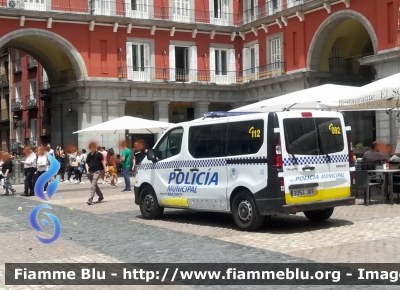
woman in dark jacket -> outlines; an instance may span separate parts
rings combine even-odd
[[[57,174],[61,176],[61,178],[60,182],[63,182],[64,180],[65,171],[66,167],[65,162],[66,164],[65,159],[66,157],[64,152],[61,148],[58,152],[57,157],[57,159],[60,164],[60,168]]]
[[[1,196],[5,196],[9,195],[9,191],[11,191],[11,194],[14,195],[16,191],[12,186],[11,182],[13,170],[13,164],[9,153],[7,152],[6,152],[2,154],[2,161],[4,162],[2,166],[2,171],[4,179],[4,185],[5,193]]]

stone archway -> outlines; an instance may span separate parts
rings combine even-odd
[[[50,54],[44,52],[42,45],[50,47],[54,54],[64,56],[69,62],[69,67],[74,70],[76,80],[80,80],[88,77],[88,75],[85,63],[79,52],[68,40],[57,34],[46,30],[33,28],[26,28],[13,31],[1,37],[0,38],[0,47],[8,46],[20,49],[26,51],[38,60],[43,65],[45,69],[49,71],[49,81],[55,84],[60,70],[60,64],[57,64],[58,60]]]
[[[307,57],[307,70],[317,71],[318,70],[322,52],[324,48],[325,43],[328,38],[330,34],[335,28],[338,25],[342,22],[348,19],[354,19],[360,22],[364,27],[370,36],[373,47],[375,55],[378,51],[378,39],[376,34],[371,24],[367,18],[361,14],[355,11],[351,10],[342,10],[334,13],[325,20],[319,27],[314,35],[310,45]]]

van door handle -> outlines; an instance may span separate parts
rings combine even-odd
[[[198,172],[200,170],[196,168],[193,168],[189,170],[192,172],[196,172],[194,171]]]
[[[182,171],[182,169],[176,168],[175,167],[174,171],[178,171],[178,172]]]
[[[304,171],[310,171],[315,170],[315,167],[307,166],[306,166],[301,169]]]

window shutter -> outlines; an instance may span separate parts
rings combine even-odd
[[[243,78],[245,79],[247,75],[249,72],[245,71],[249,69],[249,48],[243,48],[242,57],[242,68]]]
[[[133,0],[126,0],[124,1],[125,3],[125,16],[130,18],[133,17],[133,13],[131,7],[132,9],[131,5],[131,1]],[[97,0],[96,2],[98,2]]]
[[[214,83],[216,82],[215,75],[215,49],[214,47],[210,47],[209,58],[209,63],[210,77],[210,81]]]
[[[152,67],[151,69],[150,60],[150,44],[148,43],[144,43],[144,65],[145,69],[144,73],[145,81],[150,81],[150,74]]]
[[[133,70],[132,49],[132,44],[131,42],[127,42],[126,45],[126,68],[127,80],[133,80]]]
[[[235,49],[229,49],[228,52],[228,64],[229,62],[228,71],[229,83],[236,83],[236,64],[235,53]]]
[[[216,0],[209,0],[209,4],[210,22],[212,24],[214,24],[214,1],[218,1]]]
[[[189,57],[190,61],[189,68],[190,69],[189,74],[190,82],[197,82],[197,47],[195,46],[191,46],[189,49]]]
[[[255,77],[256,79],[258,78],[259,68],[259,44],[255,44],[254,47],[254,52],[255,56],[254,54],[255,64],[255,75],[256,73]]]
[[[32,90],[31,97],[29,98],[34,99],[36,98],[36,80],[35,78],[32,82]]]
[[[175,45],[169,45],[169,65],[170,77],[170,81],[174,81],[176,80],[175,63]]]

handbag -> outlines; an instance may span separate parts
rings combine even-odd
[[[78,162],[72,162],[71,165],[73,167],[77,167],[78,166]]]

